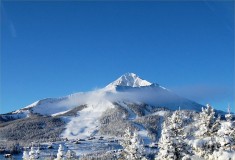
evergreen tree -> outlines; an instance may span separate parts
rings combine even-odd
[[[226,121],[227,122],[222,123],[220,130],[218,130],[218,134],[219,138],[218,137],[221,146],[223,150],[230,150],[231,152],[231,148],[235,143],[234,136],[235,132],[235,128],[234,130],[235,125],[233,121],[232,120],[232,114],[230,112],[230,107],[228,107],[228,114],[225,115]]]
[[[162,129],[161,136],[160,140],[158,144],[159,150],[159,152],[156,158],[154,159],[158,160],[162,160],[160,159],[165,160],[170,159],[174,160],[176,159],[176,155],[175,154],[176,150],[175,146],[173,142],[172,135],[172,133],[168,130],[166,122],[164,122],[163,125]]]
[[[199,130],[195,133],[195,137],[196,139],[194,145],[193,145],[195,153],[201,157],[203,157],[207,159],[212,155],[214,151],[218,151],[219,149],[219,144],[217,141],[217,133],[220,128],[221,124],[221,120],[219,115],[217,119],[216,120],[214,110],[208,103],[206,107],[207,108],[202,108],[202,112],[199,113],[199,118],[197,123],[196,126],[198,129]]]
[[[196,135],[196,136],[200,137],[211,136],[211,132],[214,125],[213,125],[215,121],[215,113],[213,108],[208,104],[207,104],[206,108],[202,108],[202,112],[200,112],[199,116],[198,125],[199,129]]]
[[[71,160],[75,158],[75,156],[76,156],[74,152],[70,150],[68,150],[66,154],[67,155],[65,155],[67,160]]]
[[[233,118],[231,113],[230,112],[230,107],[228,107],[228,114],[225,115],[226,120],[225,122],[221,122],[221,128],[218,130],[216,139],[219,144],[219,148],[220,147],[218,150],[214,150],[212,154],[208,156],[210,160],[235,160],[235,152],[234,148],[231,147],[234,146],[235,142],[234,138],[234,134],[235,130],[234,129],[235,125],[231,118]]]
[[[161,137],[159,143],[159,152],[156,158],[154,159],[159,160],[170,160],[168,159],[177,160],[186,159],[186,158],[190,152],[188,151],[190,151],[188,147],[184,141],[185,137],[185,134],[183,130],[183,119],[181,114],[180,111],[176,111],[172,114],[173,115],[166,120],[163,124]]]
[[[64,156],[64,146],[63,148],[62,144],[60,144],[58,149],[57,156],[56,160],[62,160],[62,159]]]
[[[131,128],[127,128],[124,135],[123,139],[120,143],[122,146],[124,150],[124,157],[127,159],[131,160],[135,160],[143,158],[141,155],[143,154],[143,147],[140,143],[140,139],[137,133],[136,132],[132,133],[130,129]]]
[[[37,148],[33,146],[32,146],[30,151],[29,154],[29,159],[32,160],[38,159],[40,156],[39,157],[40,154],[38,146]]]
[[[22,159],[25,160],[29,160],[30,158],[28,152],[25,150],[24,150]]]

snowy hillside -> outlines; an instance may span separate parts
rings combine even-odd
[[[110,109],[115,109],[118,103],[120,109],[121,108],[127,112],[125,116],[126,116],[129,121],[132,116],[132,120],[133,120],[139,117],[135,112],[136,108],[145,114],[142,115],[150,115],[154,112],[154,108],[162,107],[171,110],[176,110],[180,107],[181,109],[186,110],[200,111],[202,105],[198,104],[197,103],[181,97],[177,95],[155,83],[151,83],[147,81],[142,79],[133,73],[128,73],[123,75],[119,78],[105,87],[94,91],[73,94],[65,97],[59,98],[49,98],[37,101],[32,104],[21,109],[13,112],[9,116],[16,118],[23,118],[28,117],[32,114],[36,114],[50,116],[60,116],[64,118],[67,123],[65,131],[63,132],[61,136],[71,139],[78,138],[83,138],[94,134],[98,132],[100,127],[100,119],[103,115],[104,112]],[[84,105],[87,107],[85,107],[75,113],[76,116],[63,116],[67,113],[73,111],[77,107]],[[142,135],[147,137],[147,133],[140,124],[139,127]],[[151,109],[140,107],[144,104],[151,107]],[[135,108],[130,108],[131,105],[135,105]]]

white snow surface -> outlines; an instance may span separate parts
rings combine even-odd
[[[69,122],[67,125],[66,130],[62,133],[62,137],[64,137],[70,139],[87,138],[85,137],[91,136],[95,133],[99,126],[99,119],[103,112],[107,110],[108,108],[112,108],[114,107],[113,104],[108,101],[102,100],[99,101],[94,103],[89,103],[87,108],[83,109],[82,111],[78,112],[78,116],[75,117],[71,117]]]
[[[158,111],[153,114],[155,115],[164,116],[169,112],[165,111]]]

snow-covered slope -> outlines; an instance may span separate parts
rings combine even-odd
[[[50,98],[41,100],[14,112],[12,112],[12,115],[19,115],[17,114],[26,115],[21,117],[26,117],[33,113],[44,115],[56,116],[65,114],[67,112],[81,105],[86,105],[87,107],[77,113],[77,116],[65,117],[68,121],[66,129],[62,135],[63,137],[72,138],[80,138],[91,135],[96,131],[99,126],[99,120],[101,116],[107,109],[111,109],[115,107],[114,103],[122,104],[124,102],[130,104],[145,104],[157,107],[162,107],[167,108],[171,110],[175,110],[179,108],[187,110],[194,110],[199,111],[201,108],[203,106],[197,103],[181,97],[162,87],[157,84],[148,82],[148,81],[142,79],[133,73],[127,73],[108,85],[104,88],[93,91],[87,92],[82,92],[74,94],[61,98]],[[128,113],[130,111],[127,109]]]

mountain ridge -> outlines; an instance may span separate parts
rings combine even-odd
[[[103,88],[97,90],[86,92],[79,92],[71,95],[58,98],[48,98],[37,101],[25,107],[15,111],[3,117],[13,119],[20,119],[30,117],[35,114],[43,116],[60,117],[67,121],[65,129],[61,135],[63,137],[70,139],[83,138],[102,130],[105,130],[100,122],[105,113],[108,111],[107,116],[111,112],[118,112],[114,114],[119,115],[122,120],[120,123],[126,124],[127,122],[134,125],[132,121],[141,116],[153,115],[155,111],[161,109],[178,110],[179,106],[183,110],[200,111],[203,106],[195,102],[179,96],[175,94],[171,91],[155,83],[152,83],[142,79],[134,73],[126,73]],[[145,130],[145,138],[147,134]],[[87,106],[85,107],[79,107],[81,106]]]
[[[94,101],[106,100],[111,102],[122,101],[129,101],[149,104],[155,106],[162,106],[166,105],[167,108],[175,110],[180,106],[184,109],[194,109],[198,111],[200,110],[202,105],[196,103],[192,101],[192,103],[190,104],[190,100],[188,100],[177,95],[165,88],[156,83],[152,83],[142,79],[134,73],[126,73],[120,77],[116,80],[112,82],[105,87],[97,90],[86,92],[79,92],[71,95],[58,98],[46,98],[35,102],[27,106],[11,113],[16,114],[21,113],[28,109],[32,112],[37,113],[44,115],[49,115],[58,114],[59,112],[63,112],[68,111],[73,108],[80,105],[89,104],[94,105],[93,102],[96,104]],[[190,108],[191,104],[192,105],[201,107],[196,107]],[[187,108],[186,104],[189,105]],[[41,110],[38,108],[42,108]]]

